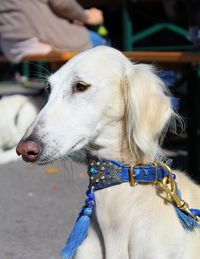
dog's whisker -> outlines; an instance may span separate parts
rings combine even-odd
[[[89,147],[91,146],[85,145],[85,149],[87,149],[89,151],[95,151],[94,148]]]
[[[74,162],[70,157],[66,156],[61,160],[63,163],[64,173],[67,179],[74,179],[74,173],[73,164]]]
[[[86,150],[93,153],[93,155],[97,155],[97,151],[94,149],[86,145],[84,148],[86,149],[84,150]]]
[[[44,74],[48,74],[49,77],[51,74],[51,72],[49,70],[42,66],[38,64],[36,64],[33,62],[29,62],[29,64],[32,64],[30,65],[37,67],[35,68],[40,68],[41,69],[45,72],[47,72]]]
[[[40,81],[48,81],[49,76],[42,74],[38,74],[40,73],[36,72],[32,74],[31,79],[34,79]]]

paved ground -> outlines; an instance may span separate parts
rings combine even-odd
[[[0,166],[0,259],[59,259],[60,251],[66,240],[85,198],[84,194],[87,184],[86,169],[82,166],[76,166],[70,162],[66,162],[61,166],[58,164],[51,168],[31,165],[24,162],[21,161]]]

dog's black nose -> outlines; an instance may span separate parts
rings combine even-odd
[[[33,162],[37,161],[38,158],[42,150],[40,144],[36,141],[31,140],[25,141],[21,140],[18,144],[16,150],[16,151],[19,156],[21,155],[24,161],[29,162]]]

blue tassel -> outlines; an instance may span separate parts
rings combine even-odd
[[[187,214],[178,208],[176,206],[176,211],[178,216],[181,223],[184,228],[185,229],[191,231],[195,230],[193,229],[199,227],[200,227],[200,226],[197,221],[188,214]]]
[[[85,203],[85,205],[82,209],[78,218],[71,233],[69,238],[63,249],[61,253],[61,256],[65,259],[72,259],[75,254],[78,248],[86,238],[87,236],[90,225],[90,217],[93,211],[93,207],[95,206],[95,197],[93,191],[93,189],[89,190],[88,190],[86,194],[87,194],[88,198]]]
[[[194,228],[200,227],[200,224],[193,218],[188,214],[184,212],[177,207],[176,208],[175,207],[176,211],[176,212],[183,227],[183,228],[187,230],[192,231],[194,230]],[[195,209],[190,209],[192,213],[196,215],[200,215],[200,211]],[[180,190],[178,190],[178,194],[179,198],[181,198],[181,194]]]
[[[66,244],[61,253],[61,255],[63,258],[64,259],[72,259],[75,254],[77,249],[85,239],[87,235],[90,224],[90,218],[86,215],[82,215],[77,221]]]

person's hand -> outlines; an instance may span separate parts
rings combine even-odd
[[[87,9],[85,10],[87,17],[86,24],[91,25],[99,25],[103,24],[104,20],[103,16],[103,12],[101,10],[94,8],[89,8],[91,9]]]

